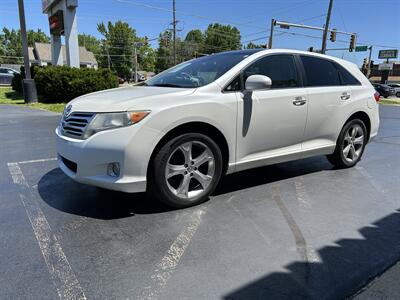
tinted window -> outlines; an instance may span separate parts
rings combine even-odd
[[[244,83],[248,77],[252,75],[264,75],[270,77],[272,81],[272,88],[284,88],[295,87],[299,86],[293,55],[272,55],[260,59],[252,64],[243,71],[243,77]]]
[[[342,82],[343,85],[360,85],[360,83],[354,76],[350,74],[350,72],[340,65],[336,63],[335,64],[335,65],[339,72]]]
[[[340,80],[338,71],[332,62],[328,60],[322,59],[317,57],[305,56],[300,56],[305,70],[307,81],[307,86],[340,86]]]
[[[229,92],[232,91],[240,91],[241,89],[240,78],[241,78],[239,74],[225,89],[225,91]]]

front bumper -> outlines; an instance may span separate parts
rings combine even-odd
[[[74,180],[81,183],[97,186],[107,189],[125,192],[142,192],[146,190],[146,179],[147,167],[153,147],[151,142],[147,147],[141,144],[151,141],[156,140],[156,133],[150,130],[144,133],[139,132],[139,128],[131,127],[122,128],[100,132],[85,140],[79,140],[67,137],[61,135],[57,127],[56,134],[57,138],[56,145],[59,167],[65,174]],[[107,175],[108,164],[118,162],[120,166],[120,177],[114,177]],[[141,145],[137,146],[132,142],[138,138]],[[146,139],[140,140],[141,135],[147,135]]]

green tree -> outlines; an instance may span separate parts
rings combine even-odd
[[[100,64],[101,66],[108,65],[108,56],[110,59],[110,68],[116,72],[118,76],[125,78],[130,78],[132,69],[134,68],[133,63],[133,49],[134,43],[137,39],[135,30],[130,27],[128,23],[120,21],[114,22],[116,23],[108,22],[106,26],[103,22],[98,24],[97,27],[98,31],[103,35],[104,41],[101,46],[102,50],[101,52],[105,53],[105,60],[101,60]]]
[[[256,44],[252,42],[249,42],[246,46],[245,48],[248,49],[252,49],[265,48],[265,45],[261,44]]]
[[[135,29],[131,28],[127,22],[117,21],[116,23],[108,22],[107,25],[103,23],[98,24],[98,31],[103,35],[104,39],[103,41],[98,43],[99,50],[97,50],[98,55],[96,57],[100,67],[109,67],[117,73],[117,75],[123,78],[131,78],[131,72],[135,69],[134,48],[135,44],[136,46],[138,61],[138,70],[151,71],[155,71],[156,57],[155,52],[147,42],[145,37],[137,37]],[[90,43],[94,43],[93,36],[87,39]],[[96,48],[93,48],[94,53]]]
[[[204,34],[204,44],[201,51],[209,54],[224,51],[241,49],[241,40],[240,31],[235,27],[228,25],[223,25],[218,23],[214,23],[209,25]]]
[[[183,56],[189,57],[194,55],[195,52],[199,52],[203,48],[204,44],[204,37],[202,32],[198,29],[194,29],[194,30],[189,31],[186,36],[182,46],[183,48]]]
[[[5,57],[0,57],[0,62],[22,62],[14,57],[22,57],[23,55],[22,47],[21,34],[20,30],[10,29],[4,27],[0,34],[0,56],[10,56],[14,59],[10,60]],[[44,32],[39,29],[36,31],[32,30],[28,30],[27,33],[28,46],[33,47],[35,42],[49,43],[50,39]]]
[[[156,59],[156,53],[152,47],[148,44],[146,38],[137,38],[137,41],[142,45],[137,47],[138,58],[139,70],[150,71],[154,72],[155,71]]]
[[[82,33],[84,34],[78,34],[78,40],[79,46],[83,46],[84,47],[89,51],[93,52],[95,55],[103,53],[101,51],[101,42],[95,37],[91,35]]]
[[[156,55],[156,72],[160,72],[172,66],[173,65],[172,52],[172,39],[171,35],[169,31],[165,31],[159,35],[158,44],[159,42],[158,50],[157,48]]]
[[[50,43],[50,37],[45,33],[39,29],[37,31],[29,30],[27,32],[27,36],[28,46],[33,47],[35,42],[44,43]],[[20,35],[20,30],[18,30],[18,34]]]

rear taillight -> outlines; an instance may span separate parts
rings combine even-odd
[[[374,95],[375,101],[378,102],[380,101],[380,96],[379,92],[375,92]]]

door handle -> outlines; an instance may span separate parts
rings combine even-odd
[[[297,97],[292,101],[293,105],[297,106],[301,106],[305,104],[306,102],[306,101],[305,97],[301,96],[300,96],[298,97]]]
[[[340,98],[342,99],[340,100],[346,100],[350,99],[350,94],[351,93],[346,92],[342,93],[342,94]]]

